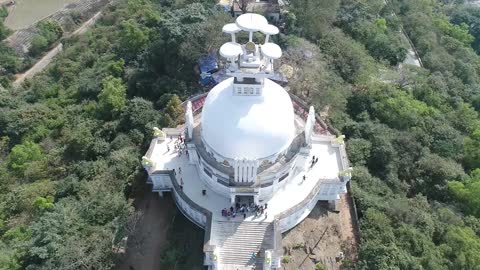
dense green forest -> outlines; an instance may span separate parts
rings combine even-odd
[[[312,98],[321,109],[330,106],[330,119],[336,128],[347,136],[349,157],[354,166],[353,193],[358,206],[361,220],[361,243],[357,265],[359,269],[480,269],[480,169],[479,90],[480,58],[476,53],[480,8],[463,5],[458,1],[397,0],[386,3],[382,0],[344,1],[333,0],[314,2],[306,0],[295,0],[289,16],[292,32],[317,45],[328,68],[333,69],[334,73],[316,74],[318,81],[337,81],[338,85],[325,87],[323,83],[314,86]],[[399,68],[394,66],[405,59],[406,45],[399,39],[402,27],[411,38],[424,64],[424,69],[406,65]]]
[[[285,33],[275,40],[285,49],[284,62],[299,66],[298,73],[289,83],[290,90],[316,106],[340,132],[347,135],[349,157],[355,168],[352,185],[360,216],[361,242],[357,264],[357,269],[480,269],[480,89],[480,29],[480,8],[465,5],[464,1],[408,0],[290,0],[291,4],[283,14]],[[219,32],[225,22],[233,21],[230,15],[213,9],[214,1],[174,0],[120,0],[107,8],[101,20],[83,36],[64,40],[64,51],[44,72],[17,89],[8,88],[0,94],[0,269],[112,269],[115,264],[115,248],[129,231],[129,218],[133,210],[128,199],[146,178],[139,161],[151,140],[153,126],[173,126],[183,119],[179,101],[200,90],[194,68],[198,57],[218,48],[229,37]],[[6,45],[0,44],[0,60],[2,80],[9,81],[19,68],[18,60]],[[409,35],[423,61],[423,68],[400,64],[405,60],[408,45],[401,37],[402,28]],[[0,23],[0,40],[10,33]]]
[[[6,7],[0,7],[0,86],[9,86],[13,75],[14,74],[19,71],[21,65],[19,59],[15,54],[13,49],[8,46],[2,41],[10,35],[13,32],[3,24],[4,19],[7,17],[8,13]]]

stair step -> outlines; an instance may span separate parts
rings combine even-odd
[[[274,236],[273,227],[272,223],[266,222],[242,221],[243,222],[233,221],[213,221],[211,231],[211,239],[219,249],[219,262],[221,266],[219,269],[230,270],[235,270],[254,269],[258,270],[263,268],[264,259],[263,255],[265,250],[273,248]],[[258,253],[259,250],[262,255],[252,259],[252,253]]]

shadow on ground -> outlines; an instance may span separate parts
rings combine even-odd
[[[165,194],[164,198],[150,191],[151,186],[145,185],[141,192],[138,192],[134,201],[136,212],[140,216],[137,227],[134,234],[129,237],[127,250],[120,260],[116,269],[125,270],[190,270],[203,269],[203,245],[204,231],[186,219],[176,207],[171,194]]]

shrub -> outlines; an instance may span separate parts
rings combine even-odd
[[[282,259],[282,263],[287,264],[291,261],[291,257],[289,256],[283,256]]]
[[[49,44],[47,39],[41,35],[36,35],[32,40],[30,50],[30,54],[33,56],[38,56],[41,52],[45,50]]]

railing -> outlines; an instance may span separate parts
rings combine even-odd
[[[277,268],[281,266],[281,257],[283,253],[282,242],[282,235],[280,230],[279,221],[278,219],[274,219],[273,224],[274,238],[273,236],[274,242],[274,250],[272,258],[272,267],[273,267]]]
[[[419,61],[420,67],[423,67],[423,63],[417,50],[414,44],[403,27],[404,26],[400,25],[401,30],[403,34],[409,43],[409,44],[413,51],[418,61]]]
[[[199,112],[201,108],[202,110],[207,94],[208,96],[208,92],[205,93],[203,93],[191,96],[184,101],[181,105],[185,108],[186,108],[187,103],[189,100],[192,104],[192,111],[194,115]]]
[[[151,159],[152,154],[154,150],[155,146],[157,142],[157,138],[153,138],[151,141],[151,142],[146,154],[144,155],[148,158]]]
[[[298,224],[301,221],[296,221],[294,225],[292,226],[286,225],[282,226],[282,223],[287,222],[284,220],[292,216],[296,213],[304,209],[311,203],[312,203],[312,200],[316,200],[316,197],[320,189],[324,179],[319,179],[318,181],[310,193],[301,202],[290,208],[278,214],[274,217],[274,219],[279,221],[280,228],[279,228],[281,232],[284,232]]]
[[[359,232],[353,235],[355,235],[357,245],[360,245],[361,239],[360,234],[361,236],[361,231],[360,227],[358,214],[354,196],[351,190],[351,187],[350,180],[347,184],[347,193],[348,191],[347,198],[348,202],[351,206],[354,215],[352,217],[352,224],[356,232]]]
[[[300,116],[303,120],[306,120],[308,116],[309,111],[309,107],[302,99],[295,95],[290,92],[289,93],[289,94],[293,102],[294,109],[296,114]],[[323,121],[318,113],[315,113],[316,123],[314,129],[316,133],[323,134],[328,133],[333,134],[337,134],[338,132],[331,125],[326,123]]]

